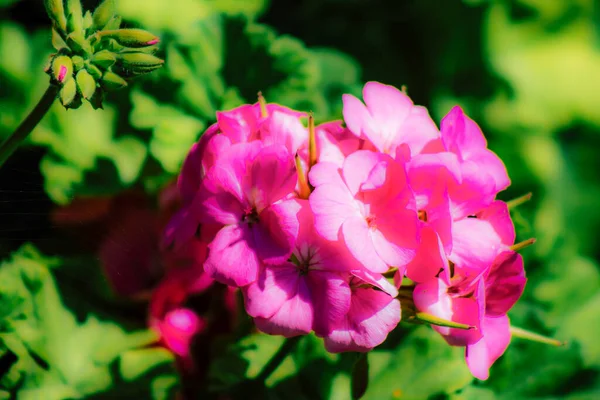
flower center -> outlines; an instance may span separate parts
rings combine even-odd
[[[372,214],[370,214],[370,215],[365,218],[367,219],[365,219],[370,229],[376,229],[377,227],[376,220],[376,216]]]
[[[418,219],[424,222],[427,222],[428,220],[427,212],[425,210],[422,210],[418,211]]]
[[[249,207],[244,210],[244,214],[242,218],[242,222],[248,223],[250,225],[255,224],[259,222],[259,218],[257,210],[253,207]]]

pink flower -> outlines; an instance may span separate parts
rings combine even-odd
[[[294,203],[284,199],[293,193],[297,178],[295,167],[292,157],[283,145],[272,145],[263,148],[259,141],[233,145],[208,172],[203,182],[201,212],[204,222],[223,225],[209,246],[209,255],[205,265],[206,272],[223,283],[236,286],[244,286],[256,280],[261,263],[276,264],[286,261],[292,251],[292,247],[298,231],[297,210]]]
[[[329,162],[335,164],[341,168],[346,157],[356,151],[362,149],[367,149],[365,147],[368,142],[359,138],[349,130],[343,127],[341,121],[334,121],[322,124],[316,127],[316,144],[319,162]],[[367,148],[370,150],[375,148]]]
[[[352,254],[368,270],[378,273],[386,272],[390,266],[402,268],[413,258],[417,244],[417,215],[413,196],[406,182],[406,176],[403,165],[384,154],[361,150],[349,155],[340,170],[334,163],[319,163],[310,171],[310,180],[315,189],[308,200],[315,215],[315,225],[317,232],[330,241],[343,240]]]
[[[415,305],[417,309],[450,321],[466,324],[476,328],[471,330],[434,326],[435,330],[441,334],[451,345],[466,346],[466,361],[474,376],[480,379],[487,379],[489,367],[502,355],[510,341],[509,323],[506,314],[522,294],[526,282],[522,257],[516,252],[506,251],[499,254],[491,265],[474,279],[460,276],[460,270],[453,278],[452,285],[447,285],[439,278],[417,285],[413,294]]]
[[[445,149],[458,157],[462,177],[460,186],[455,189],[452,197],[454,202],[460,204],[460,212],[463,217],[472,214],[491,202],[499,191],[503,190],[509,186],[510,182],[504,165],[497,155],[487,148],[487,142],[478,125],[465,114],[460,107],[456,106],[441,120],[441,140]]]
[[[366,106],[354,96],[346,94],[342,96],[343,102],[343,115],[348,129],[360,138],[364,138],[370,141],[379,152],[394,155],[398,146],[405,143],[409,146],[412,155],[418,154],[431,141],[439,138],[440,134],[435,124],[424,107],[416,106],[406,94],[396,88],[376,82],[367,82],[363,89],[363,96]]]
[[[386,293],[369,287],[364,287],[364,282],[354,277],[350,283],[352,290],[350,309],[329,335],[325,336],[325,346],[328,351],[334,353],[348,351],[366,352],[380,344],[387,338],[388,333],[396,327],[401,318],[400,302]]]
[[[312,213],[307,200],[297,200],[300,229],[294,247],[291,260],[267,266],[260,272],[258,280],[245,288],[246,310],[254,319],[259,330],[272,334],[280,334],[288,337],[308,333],[313,330],[319,335],[328,335],[336,323],[347,313],[350,306],[350,288],[347,282],[350,271],[362,268],[347,250],[344,244],[338,241],[328,241],[320,237],[314,230]]]

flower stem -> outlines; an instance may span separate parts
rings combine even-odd
[[[43,95],[42,97],[35,107],[18,127],[0,146],[0,168],[14,152],[25,138],[26,138],[42,119],[48,111],[59,93],[60,88],[54,85],[50,85]]]
[[[257,382],[264,383],[269,377],[280,365],[293,349],[303,336],[294,336],[296,337],[287,338],[279,349],[262,370],[258,376],[253,380]]]

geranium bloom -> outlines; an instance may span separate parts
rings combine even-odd
[[[396,154],[397,148],[402,144],[408,144],[412,155],[419,154],[428,143],[440,137],[440,133],[424,107],[414,105],[412,101],[406,94],[394,87],[376,82],[367,82],[363,89],[364,104],[354,96],[346,94],[342,96],[344,105],[343,110],[344,120],[349,130],[359,137],[369,140],[378,151],[392,155]]]
[[[298,223],[293,204],[283,199],[292,194],[298,178],[292,157],[282,145],[264,146],[258,141],[233,145],[208,172],[203,182],[202,193],[201,210],[203,222],[223,225],[209,246],[209,255],[205,265],[206,271],[217,280],[230,285],[243,286],[253,282],[257,277],[261,263],[273,264],[284,262],[292,252],[292,247],[298,231]]]
[[[315,226],[318,233],[326,239],[334,241],[341,238],[355,258],[361,262],[366,269],[378,273],[386,272],[390,266],[402,268],[413,258],[417,244],[417,215],[413,195],[407,185],[404,166],[387,155],[361,149],[347,157],[341,170],[335,164],[319,163],[310,171],[310,180],[315,188],[309,199],[311,207],[315,215]]]

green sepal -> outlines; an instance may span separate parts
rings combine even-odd
[[[80,0],[66,0],[67,27],[69,32],[83,32],[83,13],[81,4]]]
[[[120,28],[122,22],[122,18],[120,16],[116,15],[115,14],[108,22],[104,27],[103,30],[116,30]]]
[[[129,84],[121,77],[113,72],[108,71],[105,72],[100,81],[101,87],[107,91],[112,91],[120,89],[125,87]]]
[[[145,69],[155,69],[161,67],[165,61],[153,55],[142,52],[128,52],[126,53],[122,53],[118,55],[119,61],[122,66],[126,69],[130,69],[135,70],[136,68]]]
[[[94,94],[96,90],[96,82],[89,72],[83,68],[77,73],[76,77],[76,81],[79,91],[84,99],[89,100]]]
[[[67,56],[59,55],[54,58],[52,62],[52,75],[55,81],[62,85],[72,79],[71,78],[73,74],[73,64],[71,58]]]
[[[66,32],[67,26],[67,22],[64,9],[63,0],[44,0],[44,4],[49,18],[53,21],[56,26],[64,32]]]
[[[101,79],[101,78],[103,74],[101,70],[97,67],[95,65],[89,64],[85,66],[87,70],[92,76],[94,78],[97,80]]]
[[[66,107],[70,105],[74,100],[77,93],[77,86],[75,80],[71,79],[66,81],[61,90],[59,95],[62,104]]]
[[[68,49],[68,45],[67,44],[55,28],[53,26],[52,31],[52,44],[55,49],[59,51],[63,49]]]
[[[92,14],[88,9],[85,14],[83,18],[83,29],[87,31],[89,31],[91,27],[92,29],[93,23],[93,18]]]
[[[80,70],[84,67],[85,63],[83,58],[80,56],[74,56],[72,57],[71,57],[75,71],[79,71]]]
[[[91,61],[96,65],[103,69],[107,69],[113,65],[117,61],[117,56],[113,53],[107,50],[102,50],[92,55]]]
[[[137,48],[151,46],[156,44],[159,42],[159,38],[150,32],[140,29],[119,29],[115,30],[110,30],[99,32],[100,35],[104,38],[111,38],[117,41],[121,45],[126,47]]]
[[[109,23],[114,16],[115,12],[115,4],[114,0],[104,0],[95,10],[93,14],[93,24],[97,30],[106,29],[118,29],[118,25],[116,28],[109,28],[105,26]]]
[[[82,32],[71,32],[67,37],[67,43],[72,50],[77,53],[82,54],[84,53],[88,55],[92,55],[92,49],[90,44],[84,37]]]

